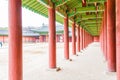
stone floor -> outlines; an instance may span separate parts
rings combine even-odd
[[[116,73],[111,73],[107,71],[106,61],[104,60],[103,53],[101,52],[99,43],[93,43],[88,46],[82,53],[78,52],[77,51],[78,56],[72,55],[71,42],[70,45],[70,57],[72,60],[73,61],[65,60],[64,57],[64,44],[62,43],[57,43],[57,67],[60,67],[61,69],[61,71],[52,70],[48,68],[48,44],[46,43],[32,43],[30,44],[23,44],[23,80],[116,80]],[[8,49],[7,45],[5,45],[1,48],[0,49],[0,80],[8,80]]]

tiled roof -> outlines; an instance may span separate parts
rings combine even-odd
[[[39,36],[39,34],[37,33],[32,32],[34,31],[23,31],[23,34],[21,35],[26,36]],[[4,35],[8,36],[8,30],[0,30],[0,35]]]
[[[40,27],[23,27],[23,34],[21,35],[26,36],[35,36],[44,35],[48,35],[48,29],[49,29],[47,25],[43,25]],[[61,25],[57,25],[56,28],[56,33],[57,35],[65,33],[64,32],[64,27]],[[8,35],[8,30],[0,30],[0,35]],[[72,36],[71,32],[71,28],[69,26],[69,36]]]
[[[42,33],[43,32],[47,32],[48,34],[48,29],[49,29],[47,25],[42,25],[41,27],[37,28],[31,29],[32,31],[41,32]],[[63,32],[64,28],[62,25],[57,25],[56,28],[56,32]]]

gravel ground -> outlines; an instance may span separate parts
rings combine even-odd
[[[27,44],[23,44],[23,80],[116,80],[116,73],[111,73],[107,71],[106,61],[105,61],[103,57],[103,53],[101,52],[99,43],[93,43],[88,46],[82,53],[78,52],[77,51],[78,56],[72,55],[71,42],[70,45],[70,59],[71,57],[72,61],[65,60],[64,57],[64,44],[62,43],[57,43],[57,67],[60,67],[61,69],[61,70],[57,72],[56,69],[49,69],[48,66],[48,44],[46,43],[31,43]],[[0,48],[0,80],[8,80],[8,49],[7,44]]]

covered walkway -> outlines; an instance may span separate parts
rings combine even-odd
[[[24,80],[116,80],[116,74],[114,73],[107,72],[106,62],[105,62],[102,54],[103,54],[100,49],[100,47],[99,43],[93,43],[89,45],[83,53],[78,53],[79,56],[74,56],[70,57],[74,60],[71,62],[67,61],[62,58],[63,56],[61,51],[60,53],[61,49],[56,48],[59,50],[57,50],[58,54],[57,54],[59,62],[58,60],[58,66],[60,66],[62,70],[59,72],[54,71],[56,70],[52,70],[52,71],[48,69],[47,71],[46,66],[46,65],[44,66],[39,66],[42,65],[37,63],[44,61],[43,60],[39,61],[40,59],[40,58],[39,56],[39,60],[35,61],[37,66],[33,66],[33,70],[32,70],[26,74],[25,73]],[[47,62],[43,62],[45,65],[45,63],[47,64]],[[43,56],[46,57],[48,56]]]
[[[23,54],[24,57],[23,62],[23,80],[116,80],[116,73],[111,73],[106,71],[109,71],[107,70],[106,61],[104,60],[103,53],[102,53],[100,48],[100,44],[96,42],[92,43],[83,51],[83,53],[78,52],[77,54],[80,56],[72,55],[72,47],[70,42],[70,51],[71,59],[74,61],[65,60],[64,57],[64,44],[62,43],[57,43],[57,66],[61,68],[61,71],[57,72],[53,69],[54,70],[48,69],[48,51],[45,50],[48,48],[48,44],[47,43],[40,43],[28,45],[24,45]],[[4,46],[0,51],[1,54],[0,55],[1,56],[0,61],[0,80],[7,80],[7,76],[6,78],[8,71],[7,69],[8,65],[8,61],[6,55],[8,56],[7,49],[8,51],[7,46]],[[29,50],[32,49],[34,50]],[[42,46],[40,45],[42,44]]]
[[[119,40],[120,34],[120,10],[119,6],[120,0],[9,0],[9,80],[23,80],[23,75],[24,69],[23,71],[24,64],[22,61],[22,57],[24,57],[22,53],[23,49],[22,44],[22,19],[21,8],[22,6],[27,8],[34,12],[42,15],[49,18],[49,26],[48,49],[49,57],[44,61],[42,59],[42,62],[46,62],[49,63],[45,66],[51,70],[53,70],[57,68],[59,63],[57,61],[57,57],[61,57],[59,56],[55,56],[59,54],[60,53],[55,51],[57,51],[56,44],[56,21],[60,22],[60,23],[64,24],[64,49],[63,54],[64,52],[64,58],[65,62],[71,59],[72,57],[73,56],[78,56],[77,52],[79,52],[83,50],[91,43],[95,41],[99,41],[101,45],[102,50],[104,54],[104,56],[107,62],[108,70],[104,69],[105,70],[111,72],[117,72],[117,80],[120,80],[120,48],[120,38]],[[88,59],[88,63],[85,65],[81,63],[77,65],[73,64],[67,65],[70,67],[65,70],[71,69],[66,73],[62,73],[63,76],[58,78],[64,78],[67,73],[68,75],[69,71],[70,71],[72,78],[77,72],[76,76],[78,77],[78,73],[83,71],[78,71],[81,66],[86,67],[86,66],[90,68],[89,70],[95,69],[97,73],[96,73],[93,78],[96,77],[95,75],[100,75],[100,73],[97,68],[89,67],[90,66],[94,66],[93,63],[97,66],[98,62],[100,62],[98,57],[96,60],[97,51],[90,54],[89,48],[85,58],[86,59],[86,58],[90,59],[93,54],[94,54],[93,60],[91,63]],[[68,27],[71,26],[72,28],[72,44],[73,45],[69,46],[69,34]],[[50,72],[50,77],[53,77],[58,74]],[[84,72],[89,72],[87,68],[85,68]],[[45,73],[39,72],[38,76]],[[39,67],[39,70],[43,70],[44,66],[41,68]],[[36,63],[32,64],[34,67],[39,66],[34,64]],[[44,78],[48,77],[49,79],[49,75],[46,75]],[[33,74],[32,76],[31,74],[31,79],[34,78]],[[94,48],[91,48],[92,51],[95,51]],[[75,70],[74,70],[72,66],[75,66]],[[87,60],[84,60],[84,64],[87,61]],[[72,56],[71,55],[68,54],[72,52]],[[77,63],[77,58],[75,58],[75,59]],[[66,67],[63,67],[63,71],[64,69]],[[61,55],[63,55],[61,52],[60,50]],[[74,64],[74,59],[73,58],[73,62]],[[42,78],[44,76],[42,75],[41,75]],[[98,56],[100,57],[100,53]],[[39,60],[39,64],[41,64],[40,62]],[[31,72],[34,73],[34,71]],[[27,76],[30,77],[30,75]],[[31,49],[33,48],[28,48]],[[48,62],[47,61],[48,58]]]

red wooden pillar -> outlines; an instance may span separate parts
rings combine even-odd
[[[42,38],[43,42],[45,42],[45,35],[43,35]]]
[[[86,46],[88,46],[88,42],[89,38],[88,37],[88,33],[86,33],[86,39],[87,37],[86,42]]]
[[[89,33],[89,40],[90,38],[89,43],[92,43],[92,38],[90,37],[92,37]]]
[[[93,36],[90,36],[91,40],[92,43],[93,41]]]
[[[116,49],[117,63],[117,80],[120,80],[120,6],[119,2],[120,4],[120,0],[116,0],[116,17],[117,15],[116,20]]]
[[[82,29],[82,51],[84,48],[84,29]]]
[[[41,34],[39,37],[39,41],[41,42]]]
[[[45,34],[43,37],[43,42],[45,42],[46,38]]]
[[[82,40],[82,43],[81,41],[82,45],[82,51],[84,48],[83,46],[84,44],[83,45],[84,41],[83,37],[84,39],[83,30],[82,28],[82,38],[81,36]]]
[[[65,59],[69,59],[69,32],[68,28],[69,30],[68,25],[68,16],[64,18],[64,51]]]
[[[62,35],[58,35],[58,42],[60,42],[60,36]]]
[[[45,42],[45,35],[42,35],[42,42]]]
[[[92,42],[94,42],[94,39],[93,38],[95,37],[91,36]]]
[[[83,37],[82,32],[82,28],[80,26],[80,50],[82,50],[82,44],[83,38],[82,40]]]
[[[89,33],[89,39],[90,37],[89,43],[92,43],[92,37]]]
[[[21,10],[22,6],[21,8],[21,0],[9,0],[9,80],[22,80],[22,16],[21,12],[22,14]]]
[[[89,33],[87,33],[88,39],[87,44],[88,42],[88,46],[90,44],[90,40]]]
[[[89,36],[89,43],[93,42],[92,41],[90,33]]]
[[[80,52],[80,26],[78,26],[77,29],[77,51]]]
[[[44,37],[44,42],[46,42],[46,34]]]
[[[86,39],[85,41],[86,37],[86,33],[84,29],[84,49],[86,45]]]
[[[93,36],[91,36],[92,42],[94,42]]]
[[[89,36],[87,32],[87,47],[89,44]]]
[[[103,53],[104,57],[105,56],[104,51],[104,43],[103,45],[104,41],[104,33],[103,35],[104,31],[104,19],[103,19],[101,27],[101,36],[100,34],[101,38],[100,40],[101,44],[101,49]]]
[[[85,33],[83,28],[83,50],[85,47],[85,43],[84,45],[85,41]]]
[[[4,38],[5,36],[3,34],[3,43],[5,43],[5,39]]]
[[[33,42],[36,42],[36,38],[34,36],[33,38]]]
[[[87,32],[87,47],[89,43],[89,36]]]
[[[30,41],[32,42],[32,37],[30,37]]]
[[[39,38],[40,42],[44,42],[44,35],[40,35]]]
[[[85,43],[85,48],[87,45],[87,34],[85,30],[85,40],[86,38]]]
[[[85,29],[84,32],[84,49],[85,47],[85,36],[86,38],[85,33]]]
[[[94,36],[94,42],[99,42],[99,36]]]
[[[105,2],[105,6],[104,17],[104,50],[105,58],[107,61],[107,2]]]
[[[92,43],[92,37],[93,36],[89,35],[90,39],[90,43]]]
[[[86,44],[87,41],[87,37],[86,32],[85,30],[85,49],[87,46],[87,42]]]
[[[109,71],[114,72],[116,71],[116,42],[115,39],[116,41],[115,37],[116,39],[115,31],[115,0],[108,0],[107,5],[107,50],[108,64]]]
[[[92,43],[92,36],[89,34],[90,41],[88,42],[91,43]]]
[[[58,42],[60,42],[60,35],[58,35]]]
[[[76,41],[75,28],[75,21],[72,25],[72,51],[73,55],[76,55]]]
[[[89,36],[88,38],[88,34],[87,32],[86,37],[87,37],[86,42],[87,45],[85,46],[88,46]]]
[[[88,43],[91,43],[91,38],[90,33],[89,35],[88,33],[89,39]]]
[[[86,30],[85,32],[85,49],[87,45],[87,39]]]
[[[32,37],[30,37],[30,42],[32,42]]]
[[[90,41],[89,37],[88,32],[87,35],[87,47],[89,44],[89,39]]]
[[[55,20],[55,8],[53,3],[53,7],[49,7],[48,9],[49,23],[49,67],[52,68],[56,68],[56,33]]]

